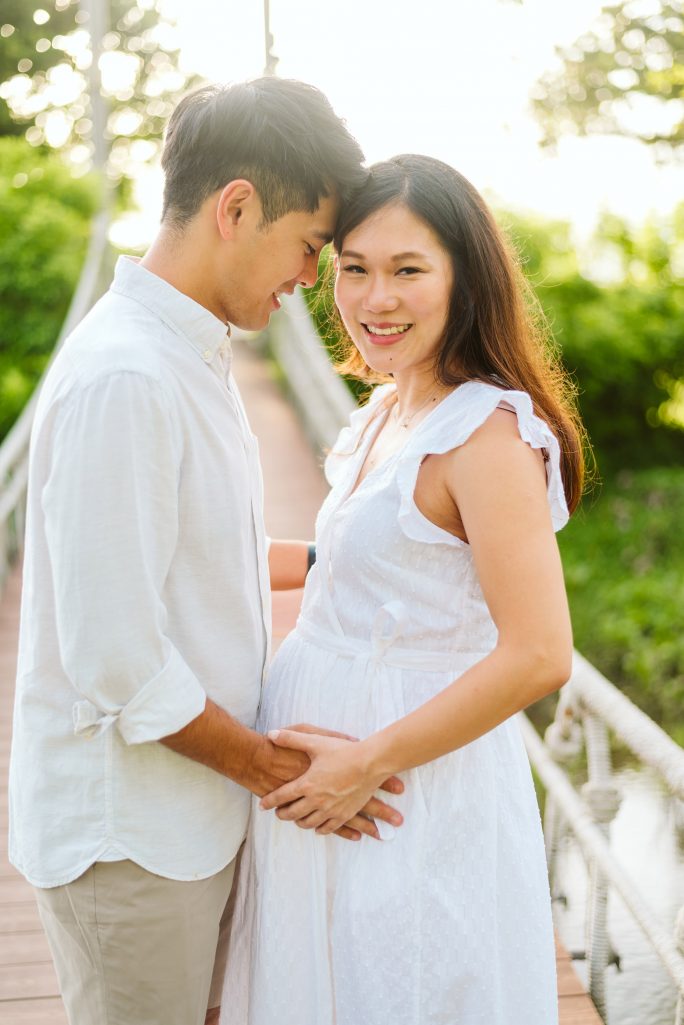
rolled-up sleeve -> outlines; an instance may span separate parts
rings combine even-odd
[[[80,696],[73,707],[75,733],[91,737],[114,725],[128,744],[154,741],[178,731],[204,711],[207,693],[168,636],[164,589],[178,541],[178,488],[182,458],[182,439],[176,425],[172,403],[156,379],[140,372],[112,372],[72,392],[52,423],[50,472],[41,496],[56,608],[59,649],[64,671]]]

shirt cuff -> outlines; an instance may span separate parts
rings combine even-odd
[[[91,738],[99,735],[115,723],[126,744],[135,744],[156,741],[179,731],[204,711],[207,695],[178,652],[172,651],[171,657],[163,669],[154,677],[124,706],[112,713],[99,708],[90,701],[80,701],[73,706],[74,734]]]

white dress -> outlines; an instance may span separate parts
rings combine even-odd
[[[515,717],[468,745],[402,776],[407,787],[402,797],[384,796],[404,813],[405,824],[397,829],[380,823],[383,843],[365,837],[354,843],[300,829],[254,807],[240,872],[222,1008],[221,1025],[556,1025],[557,1000],[552,920],[541,824],[529,764]],[[325,463],[332,488],[316,520],[317,562],[308,577],[300,619],[274,659],[263,696],[258,725],[261,731],[303,721],[364,737],[419,707],[493,649],[497,637],[467,545],[427,520],[414,505],[413,493],[420,464],[427,453],[443,453],[463,444],[499,404],[515,410],[522,439],[547,453],[548,496],[555,530],[569,518],[559,470],[560,448],[549,427],[534,415],[529,395],[470,381],[449,394],[409,435],[406,445],[353,489],[367,452],[383,420],[393,384],[376,389],[368,405],[353,414]]]

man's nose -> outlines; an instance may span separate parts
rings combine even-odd
[[[319,253],[314,253],[307,256],[301,273],[298,278],[298,283],[304,287],[312,287],[316,282],[318,278]]]

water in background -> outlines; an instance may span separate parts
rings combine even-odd
[[[677,914],[684,902],[684,807],[667,793],[657,775],[646,769],[624,769],[614,774],[622,796],[621,806],[611,826],[611,848],[628,874],[637,882],[641,895],[672,935]],[[621,972],[613,966],[608,967],[606,978],[608,1025],[674,1025],[677,998],[675,988],[669,976],[619,897],[611,890],[609,898],[609,934],[611,942],[621,961]],[[572,952],[585,950],[584,929],[585,902],[588,878],[582,855],[571,836],[566,836],[559,849],[554,890],[567,896],[567,908],[557,901],[554,906],[556,928],[565,946]],[[586,985],[586,962],[576,960],[572,963]]]

